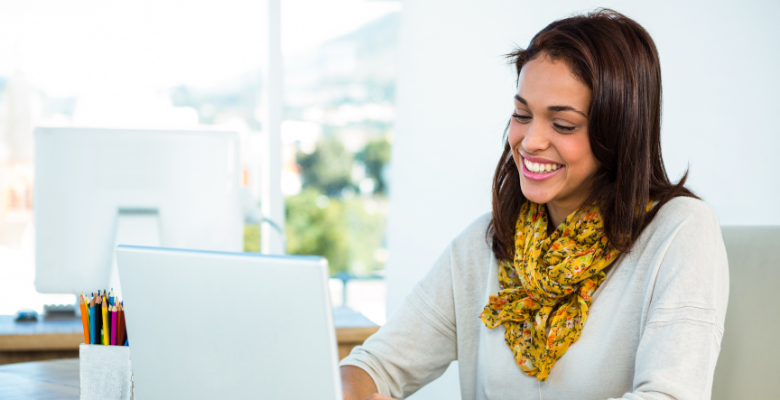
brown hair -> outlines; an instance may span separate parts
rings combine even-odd
[[[507,55],[519,75],[524,64],[542,54],[566,63],[576,77],[592,90],[588,124],[589,140],[594,155],[601,165],[595,176],[592,192],[583,204],[598,204],[604,221],[604,230],[612,247],[627,253],[664,203],[677,196],[697,197],[684,186],[688,172],[676,185],[670,182],[662,160],[660,140],[661,114],[661,73],[657,49],[649,34],[635,21],[613,10],[599,9],[590,13],[555,21],[534,36],[527,49],[519,49]],[[521,205],[526,201],[521,189],[519,173],[505,132],[505,147],[494,176],[492,203],[493,210],[492,219],[487,231],[488,239],[492,239],[492,250],[498,259],[511,260],[513,256],[515,227]],[[644,210],[650,198],[659,202],[649,213]]]

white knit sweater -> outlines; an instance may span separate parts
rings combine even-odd
[[[588,320],[579,339],[554,366],[547,381],[541,383],[521,372],[504,340],[504,328],[487,329],[479,317],[491,294],[498,292],[497,262],[484,237],[491,214],[480,217],[452,241],[424,279],[418,283],[399,309],[380,330],[340,363],[364,369],[372,377],[380,393],[397,398],[405,398],[441,375],[453,360],[458,360],[462,399],[539,399],[549,400],[558,399],[709,399],[723,331],[729,284],[727,258],[718,222],[710,207],[698,199],[675,198],[662,207],[655,219],[644,231],[630,254],[622,256],[608,272],[606,280],[595,293]]]

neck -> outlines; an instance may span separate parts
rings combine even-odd
[[[553,233],[558,226],[571,214],[576,211],[580,204],[563,204],[551,201],[546,204],[548,216],[548,235]]]

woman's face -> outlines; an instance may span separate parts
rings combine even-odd
[[[591,101],[591,90],[577,79],[564,61],[554,61],[544,54],[524,64],[519,77],[519,90],[514,100],[514,111],[510,124],[508,138],[514,159],[519,171],[522,191],[526,198],[538,204],[548,203],[573,212],[590,193],[592,180],[599,165],[591,150],[588,133],[588,112]]]

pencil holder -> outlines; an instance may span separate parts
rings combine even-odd
[[[79,349],[80,395],[80,400],[134,400],[131,364],[129,346],[91,345],[81,344]]]

